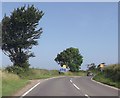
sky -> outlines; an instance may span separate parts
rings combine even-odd
[[[29,63],[31,64],[31,67],[49,69],[59,69],[60,67],[54,60],[57,55],[57,54],[70,47],[74,47],[79,49],[80,53],[83,57],[83,63],[81,66],[82,69],[86,69],[87,65],[87,64],[94,63],[97,65],[103,62],[107,64],[113,64],[118,62],[118,3],[116,2],[101,2],[97,3],[93,2],[77,2],[79,3],[61,2],[57,3],[53,2],[30,2],[32,3],[24,2],[13,2],[2,2],[2,17],[3,17],[5,13],[9,16],[14,9],[23,6],[23,5],[34,4],[34,6],[45,13],[39,23],[38,28],[42,27],[43,28],[43,32],[39,40],[38,39],[39,44],[38,46],[34,46],[32,50],[30,51],[34,52],[34,53],[36,57],[32,58],[29,59]],[[7,56],[5,56],[2,52],[2,63],[3,67],[8,66],[8,65],[12,64]]]
[[[18,0],[20,1],[16,0],[1,0],[1,2],[17,2],[15,1],[20,2],[119,2],[119,0]]]

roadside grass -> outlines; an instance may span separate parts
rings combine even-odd
[[[26,84],[30,83],[29,80],[42,79],[43,79],[59,76],[82,76],[86,75],[86,72],[82,71],[76,72],[69,72],[69,71],[63,74],[59,74],[59,71],[57,70],[50,70],[42,69],[30,68],[29,71],[24,72],[19,74],[20,75],[17,75],[13,73],[9,73],[6,71],[5,70],[1,71],[2,75],[2,96],[11,96],[26,85]]]
[[[59,74],[57,70],[52,70],[40,69],[30,68],[29,71],[19,74],[20,77],[24,79],[32,80],[37,79],[43,79],[52,77],[57,76],[59,76]]]
[[[93,79],[97,81],[111,86],[116,87],[120,89],[120,81],[114,81],[110,78],[106,78],[104,74],[102,73],[98,73]]]
[[[23,87],[28,83],[29,83],[28,80],[24,79],[22,79],[18,76],[14,74],[5,72],[2,72],[2,96],[9,96],[13,94],[18,90],[19,90]]]
[[[95,77],[93,79],[97,81],[101,82],[108,85],[116,87],[120,89],[120,64],[113,64],[109,65],[105,67],[104,66],[103,72],[100,72],[100,71],[96,73]]]
[[[29,83],[29,80],[40,79],[44,79],[56,76],[59,76],[59,74],[57,70],[52,70],[38,69],[30,68],[30,70],[26,72],[22,73],[18,75],[17,75],[13,73],[9,73],[6,71],[5,70],[1,71],[0,71],[2,75],[1,83],[2,81],[2,86],[0,86],[2,90],[1,89],[2,96],[11,96],[17,91],[24,87],[25,85]]]
[[[86,74],[86,72],[85,71],[73,72],[67,71],[69,72],[59,74],[59,71],[57,70],[53,70],[39,69],[31,68],[30,70],[24,73],[21,73],[19,76],[24,79],[30,79],[28,80],[39,79],[44,79],[58,76],[85,76]]]
[[[69,72],[67,72],[63,75],[68,76],[86,76],[86,72],[85,71],[73,72],[67,71]]]

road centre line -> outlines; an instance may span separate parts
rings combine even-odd
[[[73,83],[73,82],[71,77],[70,81],[73,85],[73,86],[79,90],[81,89],[77,86],[77,85]]]
[[[84,95],[88,98],[91,98],[86,94]]]
[[[72,80],[69,81],[72,83]]]
[[[79,90],[81,89],[78,87],[73,83],[74,87],[78,89]]]
[[[79,90],[81,89],[77,86],[77,85],[72,82],[72,78],[71,77],[70,81],[73,85],[73,86]],[[88,98],[90,98],[87,94],[83,94]]]
[[[36,87],[40,84],[40,82],[35,85],[30,89],[21,96],[20,98],[23,98],[25,96]]]

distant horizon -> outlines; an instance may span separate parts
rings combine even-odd
[[[51,3],[43,2],[36,3],[32,2],[31,3],[27,2],[21,2],[17,3],[3,2],[2,5],[2,19],[5,13],[9,16],[10,14],[14,9],[15,8],[30,4],[30,5],[34,4],[36,8],[37,8],[45,13],[41,20],[40,19],[40,24],[37,26],[43,28],[43,31],[42,35],[38,41],[39,45],[35,46],[33,46],[32,53],[33,51],[36,57],[32,58],[29,59],[29,63],[31,64],[31,67],[45,69],[59,69],[60,67],[54,60],[54,59],[57,55],[59,53],[67,48],[72,47],[78,48],[83,58],[82,70],[83,68],[85,70],[87,68],[87,64],[95,63],[97,65],[104,62],[106,65],[119,63],[118,62],[118,3],[116,2],[108,2],[104,3],[104,2],[99,3],[95,2],[91,2],[67,3],[64,2],[60,3],[55,3],[49,2]],[[12,64],[7,56],[6,56],[2,53],[0,51],[0,54],[2,54],[2,66],[4,67],[8,65]]]

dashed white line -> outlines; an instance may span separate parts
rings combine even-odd
[[[72,83],[72,80],[69,81]]]
[[[84,95],[88,98],[91,98],[86,94]]]
[[[74,87],[75,87],[79,90],[81,89],[78,87],[73,83]]]
[[[73,83],[72,79],[71,77],[70,81],[73,85],[73,86],[79,90],[80,90],[80,88],[76,86],[77,85]]]
[[[38,83],[26,92],[19,98],[23,98],[25,96],[36,87],[40,84],[40,82]]]
[[[71,77],[70,81],[76,89],[81,90],[81,91],[83,94],[84,95],[86,96],[84,97],[90,98],[87,94],[83,93],[81,89],[75,84],[73,82]]]

